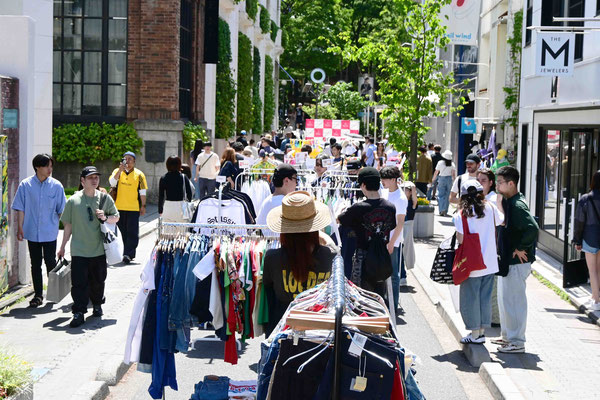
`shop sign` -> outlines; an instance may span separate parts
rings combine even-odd
[[[17,129],[18,127],[18,110],[16,109],[3,109],[3,129]]]
[[[537,36],[536,59],[536,76],[552,76],[556,77],[573,75],[574,56],[575,44],[575,33],[538,32]]]
[[[474,118],[463,118],[465,117],[461,118],[461,134],[475,134],[477,131],[476,123]]]
[[[450,42],[455,45],[462,45],[477,46],[477,42],[480,19],[481,0],[452,0],[450,4],[442,7],[440,11],[441,23],[447,27],[445,36],[450,39]]]

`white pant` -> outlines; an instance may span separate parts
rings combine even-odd
[[[182,201],[169,201],[167,200],[164,202],[162,218],[163,222],[187,222],[183,218]]]
[[[498,282],[498,303],[501,327],[501,334],[503,339],[515,345],[523,346],[525,342],[525,336],[527,316],[526,280],[531,271],[531,263],[510,265],[507,277],[499,277]]]

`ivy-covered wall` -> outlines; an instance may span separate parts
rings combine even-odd
[[[229,26],[223,19],[219,19],[219,48],[216,78],[216,105],[215,128],[215,137],[220,138],[227,138],[235,135],[235,122],[234,118],[236,86],[230,66],[232,58],[231,47],[231,38]]]
[[[261,5],[260,6],[260,12],[259,23],[261,30],[262,34],[266,34],[270,32],[270,14],[267,8]]]
[[[275,22],[271,20],[270,25],[271,25],[270,30],[271,28],[270,36],[272,41],[275,42],[276,42],[277,35],[279,28]]]
[[[258,0],[246,0],[246,11],[248,15],[251,19],[255,21],[258,11]]]
[[[242,130],[250,131],[253,126],[252,101],[253,76],[252,53],[252,44],[250,40],[247,36],[240,32],[238,40],[238,75],[237,79],[238,85],[237,108],[237,130],[238,134]]]
[[[264,94],[264,128],[267,132],[272,129],[273,121],[275,113],[275,105],[274,82],[274,66],[272,58],[267,54],[265,57],[265,71]]]
[[[252,100],[253,118],[253,134],[263,134],[263,129],[262,102],[260,95],[260,74],[261,60],[260,53],[258,48],[254,47],[253,74],[253,88],[252,92],[253,96]]]

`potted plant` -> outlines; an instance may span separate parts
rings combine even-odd
[[[433,237],[434,231],[434,206],[425,198],[418,198],[418,206],[415,211],[414,224],[414,238],[429,238]]]
[[[23,360],[5,348],[0,348],[0,399],[17,400],[33,400],[33,380],[31,374],[32,367],[29,363]]]

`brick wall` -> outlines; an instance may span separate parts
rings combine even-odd
[[[179,28],[180,0],[129,0],[128,49],[128,106],[127,115],[129,120],[140,119],[179,119],[178,107],[179,69]]]
[[[4,251],[8,250],[8,283],[11,287],[18,284],[18,270],[19,266],[18,251],[18,244],[16,237],[17,216],[10,208],[19,183],[19,129],[4,129],[3,113],[3,109],[19,109],[19,79],[0,76],[0,134],[7,136],[8,148],[8,169],[7,190],[8,226],[2,226],[0,234],[0,246],[5,246]]]

